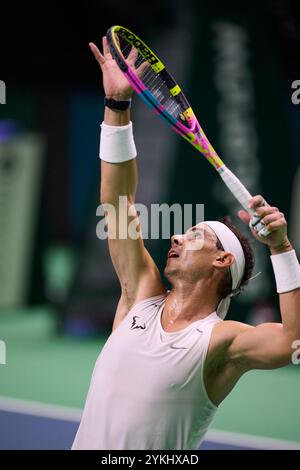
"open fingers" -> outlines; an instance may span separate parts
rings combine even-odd
[[[151,67],[149,63],[146,61],[144,61],[136,70],[136,72],[138,76],[139,77],[143,76],[142,75],[145,71],[146,70]]]
[[[131,49],[128,55],[127,60],[128,63],[134,66],[135,63],[138,55],[138,51],[135,47],[131,47]]]
[[[103,65],[105,61],[105,59],[103,55],[102,55],[97,46],[93,43],[89,43],[89,46],[92,51],[94,55],[94,56],[100,65]]]
[[[103,36],[102,41],[103,51],[103,55],[106,56],[111,56],[107,40],[106,36]]]
[[[141,77],[143,73],[150,65],[147,61],[142,59],[144,61],[140,62],[140,60],[137,61],[138,56],[139,52],[135,47],[132,47],[128,55],[127,60],[128,64],[132,66],[133,68],[137,67],[136,68],[135,70],[139,78],[140,77]]]

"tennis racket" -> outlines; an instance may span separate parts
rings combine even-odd
[[[134,90],[154,111],[170,125],[172,129],[194,146],[211,164],[215,168],[226,185],[245,210],[253,216],[255,210],[248,208],[248,203],[252,196],[241,182],[225,165],[208,140],[195,115],[187,99],[179,86],[160,60],[146,44],[137,36],[125,27],[119,26],[112,26],[108,30],[106,35],[110,52],[120,69],[126,77]]]

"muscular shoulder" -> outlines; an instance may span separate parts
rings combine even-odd
[[[221,362],[226,361],[226,352],[236,337],[240,334],[253,329],[253,327],[244,323],[229,320],[225,320],[218,323],[214,326],[212,333],[208,351],[207,359],[207,363],[214,364],[218,364]]]
[[[210,342],[204,370],[204,379],[208,395],[212,401],[217,405],[228,395],[244,371],[238,366],[238,364],[229,360],[228,352],[232,343],[238,335],[254,327],[252,327],[240,322],[232,321],[223,321],[216,324],[213,329]]]

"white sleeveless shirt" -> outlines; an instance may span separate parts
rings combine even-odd
[[[96,362],[80,425],[75,438],[72,449],[117,450],[185,450],[198,448],[218,408],[210,400],[206,392],[203,379],[203,369],[213,326],[221,320],[215,312],[202,320],[195,321],[183,330],[176,332],[165,332],[162,327],[161,317],[167,294],[149,298],[134,305],[125,318],[109,337]]]

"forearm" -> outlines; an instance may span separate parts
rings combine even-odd
[[[280,309],[282,320],[283,327],[285,332],[291,340],[300,339],[300,287],[290,292],[284,293],[279,295],[280,305]]]
[[[117,204],[120,196],[126,196],[129,202],[134,203],[138,178],[137,171],[136,158],[122,163],[108,163],[102,160],[101,163],[101,203],[108,203]],[[130,124],[130,109],[123,111],[118,111],[110,109],[106,107],[104,117],[104,123],[109,126],[124,126]]]
[[[108,242],[111,258],[122,288],[122,299],[118,307],[117,317],[114,327],[121,321],[124,315],[131,307],[136,300],[150,297],[165,291],[159,273],[154,262],[145,248],[141,234],[138,217],[132,210],[123,213],[124,199],[120,201],[119,196],[127,196],[127,204],[131,205],[134,201],[137,185],[136,150],[130,124],[130,111],[128,107],[123,111],[110,109],[108,106],[124,107],[129,105],[106,102],[104,121],[101,131],[100,151],[101,165],[101,199],[108,231]],[[90,43],[90,47],[103,73],[103,85],[105,96],[116,101],[128,101],[131,97],[133,91],[127,79],[118,68],[110,53],[106,37],[102,37],[103,53],[101,53],[95,44]]]
[[[130,123],[130,108],[124,111],[113,110],[105,106],[104,119],[105,124],[113,126],[122,126],[126,125]]]

